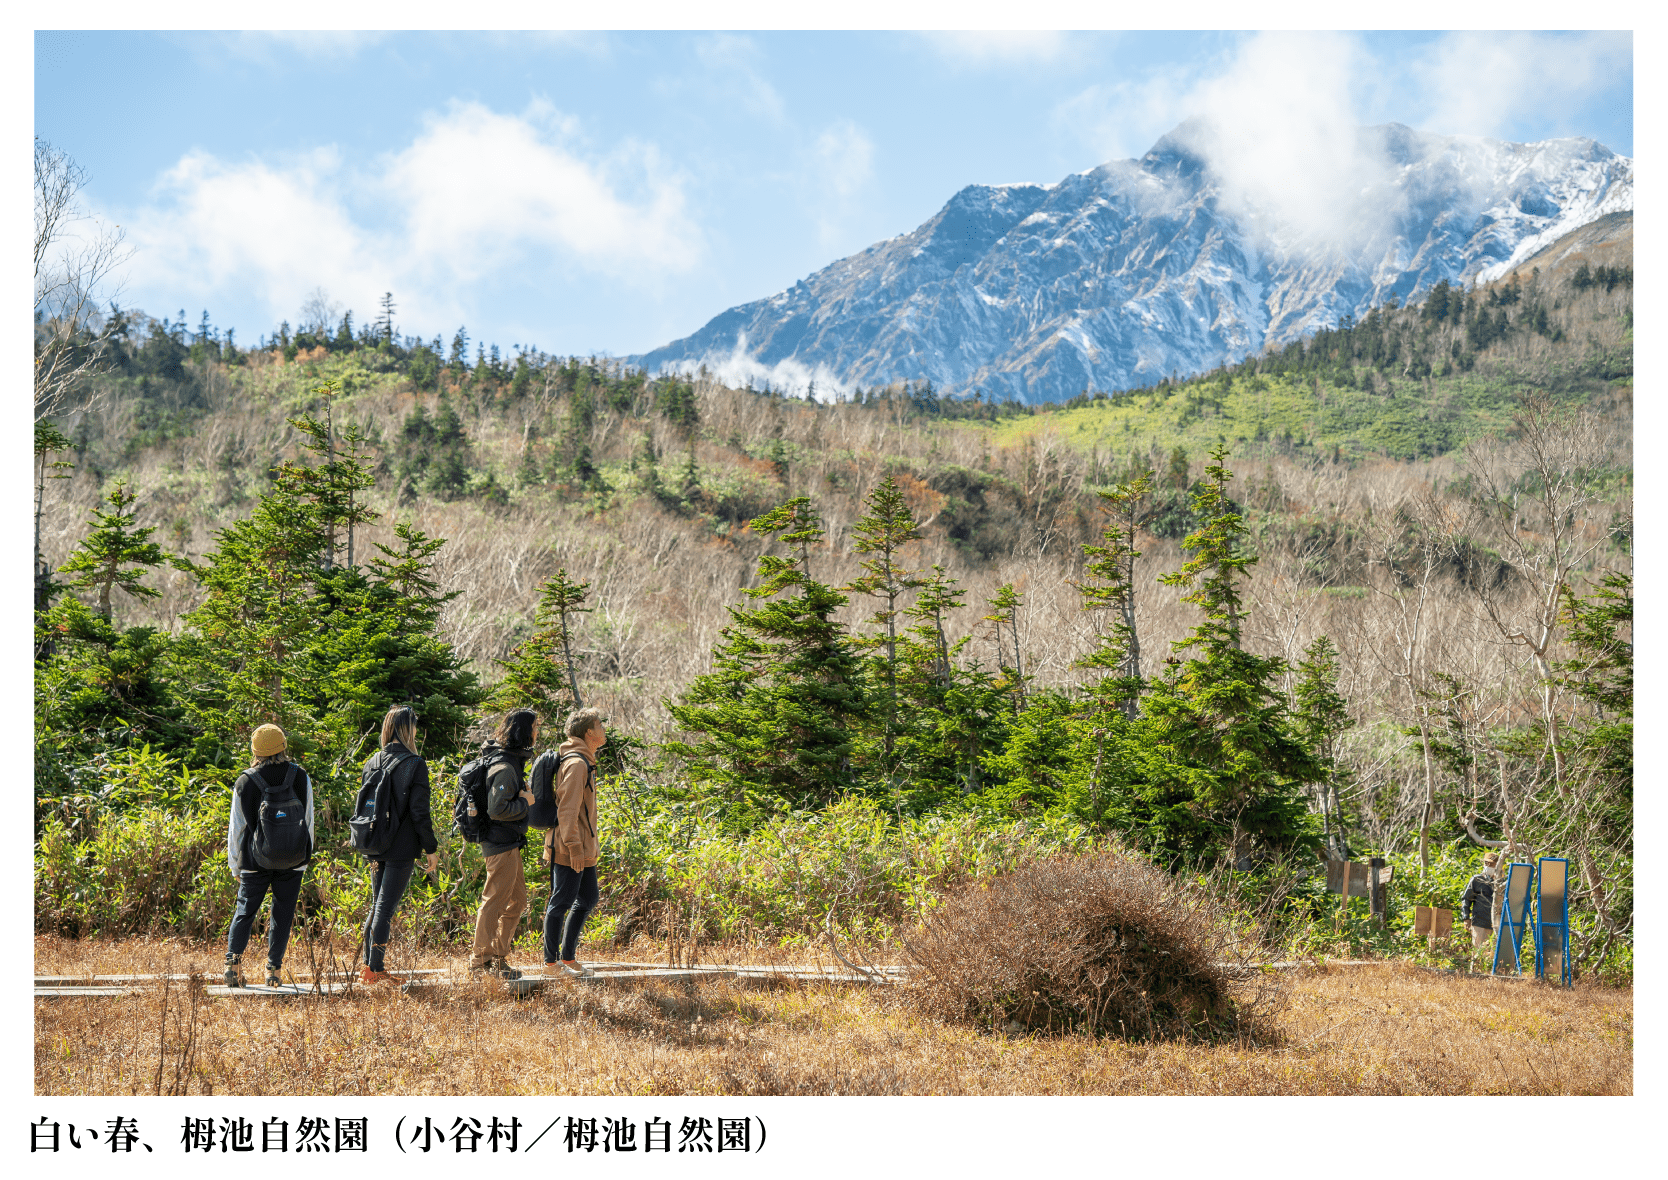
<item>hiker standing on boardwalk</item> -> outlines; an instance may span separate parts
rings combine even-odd
[[[592,707],[570,713],[565,728],[568,740],[561,746],[554,790],[557,816],[556,825],[545,832],[543,858],[551,867],[551,891],[544,921],[544,959],[547,967],[559,963],[566,973],[578,976],[586,971],[575,959],[582,926],[599,899],[596,866],[599,852],[595,780],[596,754],[607,741],[602,713]]]
[[[521,973],[508,965],[507,958],[519,920],[526,906],[527,894],[522,858],[531,794],[525,784],[525,767],[537,738],[539,719],[532,710],[521,709],[508,712],[493,738],[482,744],[481,757],[489,761],[487,811],[489,822],[481,847],[486,865],[486,877],[471,950],[470,970],[494,974],[507,980],[519,978]]]
[[[1498,854],[1490,850],[1484,857],[1484,868],[1480,873],[1472,877],[1461,897],[1462,919],[1470,928],[1474,956],[1477,950],[1486,946],[1493,935],[1493,901],[1495,886],[1495,867],[1498,862]]]
[[[419,848],[426,856],[426,871],[432,875],[437,869],[437,840],[432,828],[429,767],[424,759],[415,753],[417,718],[411,707],[404,705],[389,709],[381,728],[381,751],[365,763],[362,776],[368,785],[382,774],[389,776],[397,824],[386,850],[369,857],[372,868],[372,892],[363,931],[363,966],[360,982],[366,984],[396,982],[383,970],[387,943],[393,917],[410,884]]]
[[[280,986],[280,972],[292,926],[303,875],[314,843],[314,806],[308,775],[288,757],[286,734],[277,724],[262,724],[251,735],[252,764],[234,783],[227,845],[228,865],[239,886],[236,908],[228,934],[225,979],[226,987],[247,987],[240,968],[242,954],[248,943],[254,918],[269,890],[273,896],[269,923],[266,986]]]

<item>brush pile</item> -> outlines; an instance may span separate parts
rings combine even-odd
[[[1133,1038],[1207,1037],[1237,1027],[1249,1013],[1229,999],[1233,934],[1220,905],[1202,889],[1158,869],[1138,855],[1107,851],[1033,861],[1009,873],[953,892],[906,941],[912,964],[910,993],[917,1006],[933,1017],[1009,1031],[1079,1031]]]

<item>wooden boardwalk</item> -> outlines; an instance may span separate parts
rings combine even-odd
[[[760,982],[884,985],[902,981],[906,969],[898,966],[881,967],[873,975],[832,969],[751,964],[718,964],[669,967],[651,963],[592,962],[583,976],[528,970],[517,980],[492,980],[514,995],[527,995],[546,986],[618,986],[653,982],[694,981],[719,978]],[[183,974],[162,975],[113,975],[35,976],[35,999],[123,996],[155,991],[165,985],[172,990],[187,987],[191,976]],[[218,983],[219,973],[204,973],[204,994],[215,999],[284,999],[345,994],[361,987],[354,972],[325,972],[316,980],[310,972],[299,972],[292,982],[276,988],[253,983],[243,988],[230,988]],[[449,989],[490,980],[442,969],[388,972],[402,982],[401,992]]]
[[[815,967],[795,967],[764,964],[714,964],[670,967],[657,964],[597,961],[581,976],[527,969],[519,979],[504,981],[457,972],[445,968],[389,972],[402,982],[401,992],[422,992],[491,983],[514,995],[528,995],[547,986],[605,987],[664,982],[721,979],[752,982],[891,985],[906,981],[908,968],[895,965],[880,966],[871,973]],[[35,976],[35,999],[125,996],[158,990],[165,982],[172,990],[187,987],[189,975],[115,975]],[[219,974],[204,974],[204,994],[217,999],[283,999],[340,995],[365,987],[357,982],[357,972],[323,972],[318,980],[309,972],[296,973],[292,982],[273,988],[258,984],[231,989],[217,982]],[[1244,977],[1255,972],[1393,965],[1392,960],[1292,960],[1246,964],[1219,964]],[[1469,977],[1520,983],[1524,977],[1475,973]],[[1468,974],[1423,966],[1428,971],[1462,976]]]

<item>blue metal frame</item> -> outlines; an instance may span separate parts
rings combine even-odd
[[[1537,878],[1544,881],[1544,866],[1550,863],[1559,863],[1563,865],[1564,890],[1557,910],[1550,918],[1542,906],[1543,898],[1540,891],[1536,890],[1536,914],[1534,942],[1536,957],[1535,973],[1537,978],[1545,979],[1547,938],[1551,938],[1560,956],[1560,983],[1565,986],[1573,985],[1573,969],[1570,959],[1568,909],[1569,888],[1568,859],[1544,857],[1538,863]]]
[[[1521,957],[1522,941],[1529,922],[1529,912],[1534,882],[1534,867],[1521,861],[1508,865],[1506,876],[1501,886],[1505,891],[1500,924],[1497,930],[1496,946],[1491,972],[1498,973],[1502,965],[1503,954],[1510,934],[1511,964],[1513,973],[1522,975]],[[1511,903],[1513,876],[1520,870],[1527,875],[1527,884],[1524,890],[1521,911],[1514,916]]]

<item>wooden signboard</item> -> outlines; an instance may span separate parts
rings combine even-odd
[[[1328,893],[1345,894],[1345,877],[1346,871],[1348,876],[1348,895],[1352,897],[1363,897],[1367,895],[1369,883],[1367,864],[1328,859],[1326,863],[1327,872],[1326,889]]]
[[[1325,863],[1327,870],[1326,891],[1332,893],[1344,893],[1344,872],[1348,869],[1349,897],[1367,897],[1370,883],[1370,865],[1360,863],[1329,860]],[[1378,869],[1378,884],[1381,888],[1389,884],[1393,875],[1393,867],[1386,865]]]
[[[1453,911],[1444,908],[1419,905],[1415,907],[1415,923],[1414,934],[1425,935],[1434,938],[1446,938],[1451,935],[1453,922]]]

